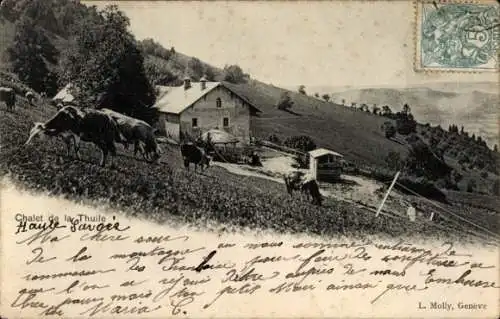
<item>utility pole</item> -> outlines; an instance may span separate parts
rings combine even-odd
[[[383,207],[386,201],[400,174],[400,171],[398,171],[395,176],[384,197],[376,213],[376,217],[378,217],[378,216],[382,210]]]

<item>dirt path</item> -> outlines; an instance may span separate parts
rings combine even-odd
[[[358,204],[375,209],[379,206],[387,188],[383,183],[365,177],[348,175],[343,174],[342,181],[334,184],[328,183],[320,183],[320,191],[323,196],[342,201]],[[243,176],[249,176],[261,178],[284,184],[282,176],[286,173],[298,170],[293,167],[294,159],[286,156],[280,156],[264,159],[262,167],[256,167],[227,163],[215,162],[212,164],[226,169],[231,173]],[[406,209],[402,194],[393,189],[391,195],[386,202],[383,210],[394,215],[403,216]]]
[[[249,176],[262,178],[270,180],[276,182],[280,183],[284,183],[283,179],[281,178],[269,176],[262,173],[258,171],[254,168],[246,165],[242,165],[227,163],[217,162],[213,162],[212,165],[217,166],[224,168],[230,172],[231,173],[244,176]]]

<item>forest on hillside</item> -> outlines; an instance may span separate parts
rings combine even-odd
[[[6,46],[8,65],[7,70],[16,74],[21,82],[38,92],[44,92],[51,96],[68,83],[73,83],[72,93],[82,105],[97,107],[104,105],[150,122],[155,122],[155,113],[151,108],[155,101],[155,85],[176,85],[187,75],[198,81],[203,75],[210,80],[216,79],[237,83],[245,83],[249,78],[238,65],[229,65],[220,70],[205,63],[194,57],[188,57],[175,51],[174,47],[167,49],[150,39],[138,41],[129,29],[131,21],[115,6],[108,6],[100,11],[94,6],[85,6],[78,1],[60,0],[7,0],[2,2],[0,14],[2,19],[14,25],[13,41]]]

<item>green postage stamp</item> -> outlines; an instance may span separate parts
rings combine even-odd
[[[464,3],[456,2],[420,1],[416,3],[417,8],[416,53],[416,70],[426,70],[473,71],[498,71],[499,67],[500,14],[498,2],[468,2]]]

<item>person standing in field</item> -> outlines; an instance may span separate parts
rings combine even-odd
[[[415,222],[416,218],[416,210],[413,203],[410,203],[410,204],[407,210],[407,215],[411,222]]]

